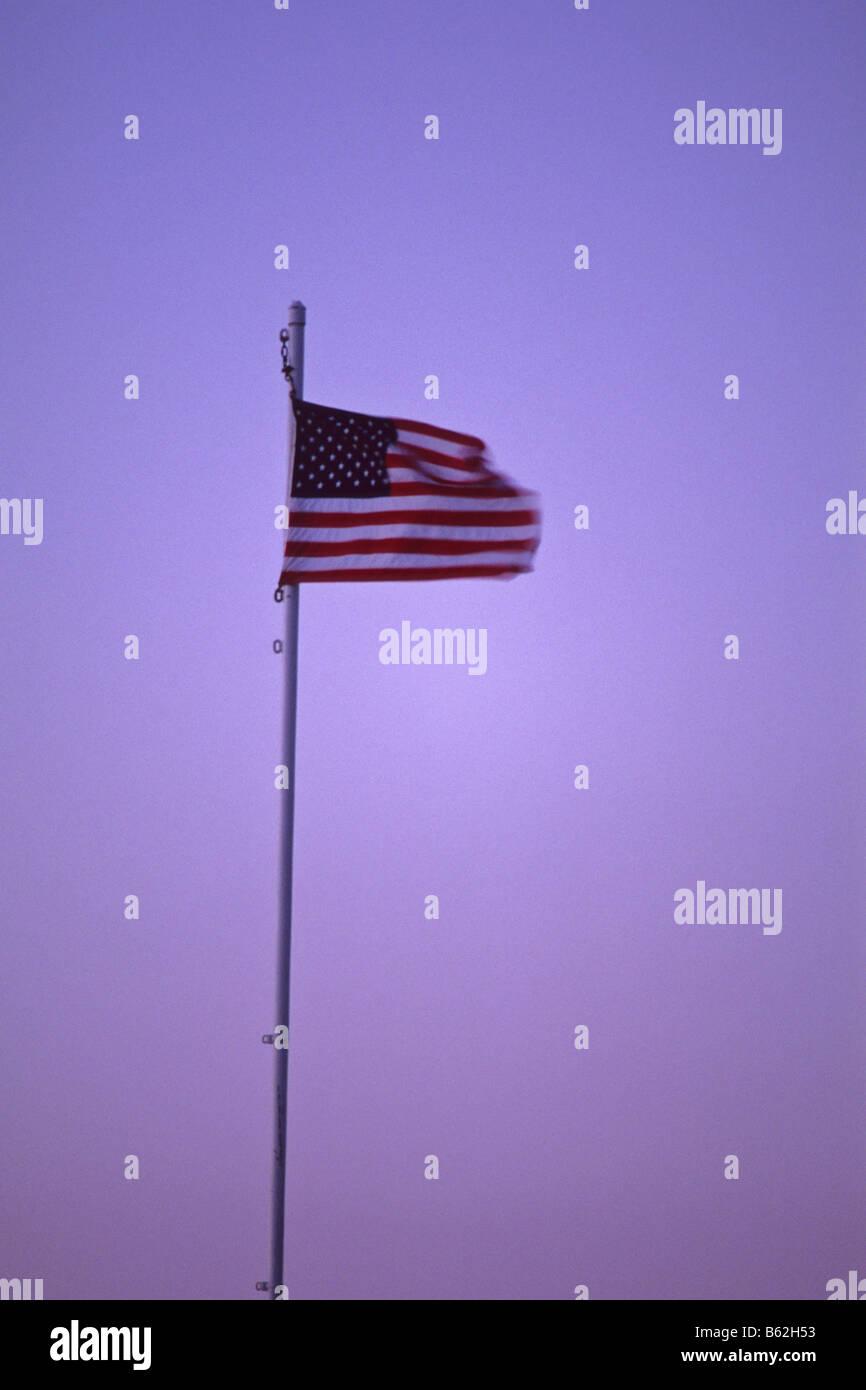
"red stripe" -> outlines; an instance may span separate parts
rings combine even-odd
[[[486,449],[483,441],[475,437],[435,427],[425,423],[394,418],[392,416],[392,422],[399,431],[442,439],[444,441],[466,446],[482,452]]]
[[[344,582],[385,580],[397,582],[408,580],[429,580],[451,578],[495,577],[510,578],[523,573],[532,572],[525,566],[492,566],[478,565],[459,568],[440,566],[422,570],[416,569],[350,569],[290,572],[285,570],[281,573],[279,587],[300,582]]]
[[[476,455],[470,458],[464,458],[400,442],[397,446],[388,447],[386,464],[392,461],[396,464],[403,462],[412,463],[417,459],[437,465],[458,470],[491,473],[482,455]]]
[[[287,541],[283,558],[328,558],[352,554],[398,554],[465,555],[490,551],[534,551],[538,544],[537,538],[521,539],[496,539],[488,541],[460,541],[396,536],[392,538],[359,538],[345,542],[297,542]]]
[[[290,515],[290,526],[323,527],[321,528],[402,524],[411,523],[427,525],[458,526],[494,526],[513,527],[536,524],[539,520],[538,513],[531,510],[517,511],[460,511],[428,509],[384,511],[357,513],[306,512],[292,508]]]
[[[391,497],[428,495],[432,498],[447,497],[480,499],[493,498],[526,498],[534,495],[526,490],[504,484],[489,485],[453,483],[438,483],[432,479],[422,482],[391,482],[390,487]]]

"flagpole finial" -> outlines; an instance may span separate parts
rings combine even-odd
[[[306,306],[300,301],[295,299],[290,306],[289,313],[289,324],[304,324],[306,320]]]

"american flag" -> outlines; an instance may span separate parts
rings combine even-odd
[[[539,498],[492,469],[481,439],[414,421],[369,416],[294,399],[295,437],[289,504],[289,526],[280,585],[311,581],[398,580],[512,576],[529,570],[540,539]]]

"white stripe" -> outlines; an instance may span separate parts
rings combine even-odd
[[[387,454],[404,453],[413,458],[417,458],[418,462],[423,465],[458,467],[462,463],[469,465],[469,469],[461,468],[462,473],[490,468],[489,461],[482,455],[465,449],[437,448],[435,443],[419,441],[411,443],[401,436],[397,441],[388,445]],[[424,456],[429,452],[439,456],[431,459]]]
[[[395,447],[405,444],[422,448],[463,459],[482,457],[487,459],[485,447],[480,448],[467,444],[453,442],[419,432],[398,429],[398,436]]]
[[[458,488],[491,488],[503,482],[503,478],[491,477],[484,473],[475,473],[467,477],[466,473],[456,474],[449,468],[415,468],[410,464],[400,463],[394,460],[388,462],[388,475],[390,482],[421,482],[428,486],[435,486],[442,482]]]
[[[438,494],[403,497],[387,495],[369,498],[353,497],[289,498],[289,504],[292,518],[305,512],[322,513],[368,514],[374,516],[379,512],[385,513],[396,510],[467,510],[504,512],[526,510],[538,510],[538,497],[534,494],[528,493],[519,497],[493,498],[459,498],[443,497]]]
[[[425,555],[392,553],[388,554],[326,556],[298,558],[292,557],[283,561],[283,569],[289,572],[360,568],[381,569],[418,568],[459,568],[482,564],[517,566],[528,568],[532,559],[528,552],[488,552],[481,554],[459,555]]]
[[[441,540],[468,541],[494,541],[529,540],[539,533],[539,528],[531,523],[520,526],[460,526],[455,524],[433,525],[401,522],[388,526],[377,524],[336,528],[292,526],[289,535],[291,542],[350,543],[357,539],[430,538]]]
[[[389,451],[386,462],[389,477],[397,481],[408,481],[434,479],[438,481],[456,484],[474,485],[488,481],[502,481],[497,476],[484,471],[472,471],[451,467],[405,455],[400,455]]]

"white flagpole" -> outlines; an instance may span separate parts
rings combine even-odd
[[[283,587],[286,616],[284,655],[286,663],[285,676],[282,761],[288,770],[288,788],[282,791],[276,1004],[276,1024],[289,1030],[295,773],[299,598],[300,584],[294,583]],[[271,1299],[287,1298],[283,1277],[285,1209],[288,1059],[289,1033],[285,1047],[275,1047],[275,1089],[271,1240],[271,1267],[269,1289]],[[303,399],[305,306],[296,300],[290,307],[288,321],[288,361],[295,398]],[[294,448],[295,422],[290,397],[289,406],[288,458],[291,471]]]

